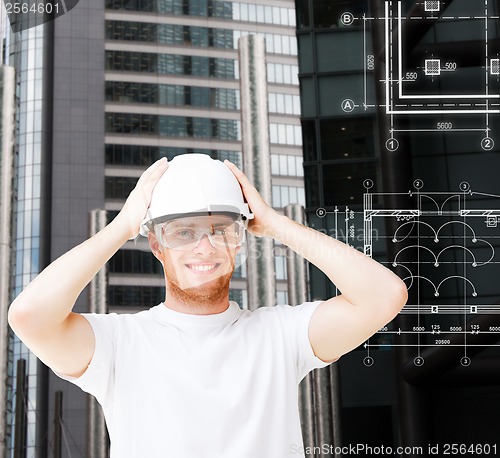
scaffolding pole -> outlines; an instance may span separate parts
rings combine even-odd
[[[261,36],[248,35],[238,39],[239,52],[242,134],[243,161],[245,173],[267,203],[271,203],[271,174],[269,138],[269,121],[267,101],[265,42]],[[271,306],[276,304],[275,276],[273,240],[266,237],[256,238],[248,233],[248,248],[249,252],[247,261],[248,271],[247,276],[248,302],[250,311],[263,306]]]
[[[12,199],[13,158],[15,123],[15,68],[2,65],[0,69],[1,120],[0,131],[1,142],[0,173],[0,300],[0,422],[0,457],[6,456],[7,444],[7,417],[8,405],[7,401],[8,383],[9,339],[9,331],[7,317],[10,300],[11,254],[11,229]]]

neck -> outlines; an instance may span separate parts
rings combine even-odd
[[[223,303],[215,304],[209,306],[197,303],[191,303],[181,302],[167,298],[164,303],[166,307],[177,312],[188,314],[197,315],[209,315],[221,313],[227,310],[229,306],[229,300]]]

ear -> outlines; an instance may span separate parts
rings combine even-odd
[[[161,262],[163,261],[163,254],[161,250],[161,248],[157,239],[155,235],[151,230],[148,234],[148,240],[150,248],[154,256]]]

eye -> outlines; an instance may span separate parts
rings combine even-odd
[[[194,238],[195,234],[196,233],[192,230],[188,229],[180,229],[175,232],[175,237],[177,238],[186,239],[190,239]]]
[[[223,236],[227,234],[227,228],[225,227],[214,227],[213,230],[213,235],[218,235]]]

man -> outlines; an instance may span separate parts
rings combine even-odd
[[[170,166],[162,158],[143,173],[118,216],[97,234],[68,252],[48,266],[16,299],[9,310],[9,322],[16,333],[39,358],[59,375],[94,395],[103,407],[110,436],[112,458],[173,457],[231,458],[296,456],[302,442],[297,401],[299,381],[314,368],[324,367],[356,347],[395,317],[407,300],[405,284],[388,269],[341,242],[297,223],[271,209],[237,166],[194,154],[175,157]],[[323,271],[343,294],[327,300],[292,306],[262,307],[253,313],[228,300],[229,283],[246,229],[256,237],[267,236],[283,243]],[[79,294],[110,257],[129,239],[147,234],[151,249],[165,269],[166,301],[138,314],[78,314],[70,312]]]

